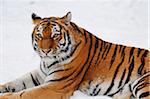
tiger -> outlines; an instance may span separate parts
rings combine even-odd
[[[32,34],[32,45],[35,52],[37,53],[41,60],[38,68],[12,81],[10,81],[0,86],[0,92],[1,94],[0,99],[70,99],[74,92],[78,90],[89,96],[102,96],[102,95],[110,97],[114,99],[150,99],[150,55],[149,50],[117,44],[111,43],[99,38],[78,25],[71,21],[72,17],[71,11],[62,17],[54,17],[54,16],[42,18],[34,13],[32,15],[32,20],[35,27],[34,28]]]

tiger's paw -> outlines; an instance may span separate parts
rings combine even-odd
[[[1,99],[19,99],[19,96],[17,94],[13,93],[5,93],[1,95],[0,98]]]
[[[7,87],[6,89],[5,85],[0,85],[0,95],[2,95],[4,93],[8,92]]]
[[[7,83],[3,85],[0,85],[0,94],[5,93],[12,92],[16,92],[17,89],[16,88],[17,85],[13,83]]]
[[[4,93],[0,95],[0,99],[9,99],[9,96],[13,93]]]

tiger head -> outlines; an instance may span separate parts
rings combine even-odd
[[[72,56],[70,55],[73,55],[78,46],[80,46],[80,42],[81,44],[82,42],[83,37],[82,37],[81,33],[74,28],[73,27],[71,24],[73,24],[71,21],[71,16],[72,16],[70,12],[68,12],[65,16],[61,17],[54,17],[42,18],[33,13],[32,16],[33,24],[34,22],[35,26],[33,30],[32,37],[32,44],[34,49],[38,54],[41,58],[62,58],[62,60],[66,60],[64,59]]]

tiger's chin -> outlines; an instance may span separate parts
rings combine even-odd
[[[42,59],[54,59],[58,56],[54,55],[44,55],[40,56]]]
[[[41,58],[46,59],[51,59],[53,57],[47,56],[40,56]]]

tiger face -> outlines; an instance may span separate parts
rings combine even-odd
[[[60,17],[56,17],[42,18],[34,14],[32,14],[32,18],[33,22],[35,25],[32,35],[32,44],[34,49],[38,54],[41,58],[57,58],[61,57],[66,58],[64,57],[69,57],[73,50],[75,49],[76,43],[78,43],[80,38],[77,34],[72,32],[73,28],[72,30],[70,23],[71,19],[71,14],[70,12],[65,15],[66,16],[59,18]],[[63,58],[62,60],[64,60]]]

